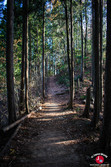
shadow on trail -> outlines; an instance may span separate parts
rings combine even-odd
[[[42,106],[42,110],[32,114],[31,117],[26,120],[22,125],[17,136],[14,138],[11,144],[11,148],[14,150],[14,154],[10,154],[10,149],[9,152],[8,159],[11,163],[10,167],[85,167],[83,166],[81,166],[81,162],[79,153],[76,151],[78,147],[81,143],[82,139],[84,140],[82,131],[84,128],[87,134],[87,129],[89,124],[89,120],[85,125],[84,123],[85,119],[79,119],[76,112],[66,109],[68,100],[68,96],[64,95],[60,96],[55,96],[55,92],[60,92],[64,90],[64,88],[59,85],[57,85],[54,79],[54,77],[52,77],[49,82],[48,91],[48,97],[45,101],[45,102]],[[86,165],[84,166],[86,167],[88,166]]]

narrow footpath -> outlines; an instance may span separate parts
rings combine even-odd
[[[32,116],[23,123],[18,133],[11,143],[10,154],[11,159],[9,165],[11,167],[81,167],[80,162],[80,158],[76,150],[77,144],[76,146],[77,140],[78,139],[73,139],[70,134],[69,132],[70,130],[68,126],[68,122],[70,121],[70,118],[74,116],[74,112],[70,110],[65,110],[65,106],[68,101],[64,94],[66,90],[65,88],[57,84],[54,77],[51,77],[48,84],[48,89],[47,93],[48,97],[46,98],[45,102],[42,106],[42,110],[32,114]]]

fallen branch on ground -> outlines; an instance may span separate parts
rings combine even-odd
[[[3,132],[7,132],[9,130],[13,128],[23,121],[27,118],[29,118],[31,116],[32,112],[30,114],[26,115],[20,119],[16,121],[10,125],[7,126],[2,129]]]

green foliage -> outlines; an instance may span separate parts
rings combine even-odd
[[[59,84],[63,84],[67,86],[68,88],[69,86],[69,80],[68,69],[67,64],[62,64],[64,65],[59,64],[59,74],[57,76],[58,82]]]
[[[67,63],[67,51],[66,30],[65,11],[64,4],[64,0],[58,0],[53,3],[49,0],[50,1],[43,1],[46,3],[45,8],[45,59],[47,56],[47,64],[48,62],[47,70],[49,75],[57,74],[58,76],[59,83],[65,84],[65,85],[69,86],[68,66]],[[28,12],[29,16],[30,32],[31,37],[30,41],[31,51],[31,67],[33,72],[35,66],[39,67],[41,76],[42,60],[42,23],[43,25],[42,16],[43,13],[42,8],[42,0],[29,0],[29,8]],[[90,29],[91,29],[90,25],[91,21],[91,1],[86,1],[88,2],[83,1],[82,5],[80,7],[80,1],[73,1],[73,20],[74,30],[73,28],[74,45],[73,43],[74,51],[75,71],[80,72],[81,64],[81,40],[80,13],[82,10],[84,27],[85,29],[85,5],[87,6],[88,24],[88,32],[87,51],[87,55],[91,54],[91,33]],[[15,0],[14,15],[14,72],[16,80],[20,80],[21,73],[22,51],[22,44],[23,22],[23,9],[22,0]],[[5,61],[6,53],[6,14],[7,10],[6,7],[3,11],[3,17],[0,23],[0,77],[6,78],[6,59]],[[104,16],[103,23],[104,21],[103,28],[103,57],[105,60],[106,46],[106,11],[106,7],[104,7],[103,17]],[[69,19],[70,4],[67,0],[68,14]],[[90,58],[87,57],[83,58],[87,64]],[[3,2],[1,0],[1,6]],[[83,31],[85,37],[85,30],[84,32]],[[70,55],[71,58],[71,52]],[[70,35],[70,30],[69,33]],[[85,41],[84,42],[85,45]]]
[[[81,99],[83,100],[86,99],[86,95],[81,95],[80,98]]]
[[[69,87],[69,82],[68,75],[64,76],[66,75],[61,75],[59,76],[58,77],[58,82],[59,84],[63,84],[68,87]]]

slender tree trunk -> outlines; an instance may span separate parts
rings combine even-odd
[[[44,52],[45,48],[45,16],[44,18],[45,10],[45,5],[44,0],[42,0],[43,6],[43,24],[42,37],[42,97],[45,98],[45,56]]]
[[[70,63],[69,50],[69,33],[68,26],[69,28],[68,23],[68,18],[67,5],[67,0],[65,0],[65,14],[66,20],[65,18],[66,22],[66,27],[67,41],[67,56],[68,64],[69,78],[70,81],[70,71],[71,71],[70,67]]]
[[[38,81],[38,85],[40,85],[41,80],[40,67],[40,60],[39,55],[38,55],[37,59],[37,73]],[[38,31],[38,24],[37,27],[37,55],[38,53],[39,54],[39,53],[38,46],[39,48],[38,39],[39,36]]]
[[[71,90],[70,99],[70,103],[69,107],[72,108],[73,108],[74,92],[74,63],[73,50],[73,30],[72,17],[72,0],[70,0],[70,17],[71,31]]]
[[[84,62],[83,49],[83,22],[82,13],[82,9],[81,11],[80,15],[81,21],[81,79],[83,82],[84,69]],[[80,1],[81,9],[82,7],[82,1],[80,0]]]
[[[28,14],[27,16],[28,8],[28,0],[24,0],[23,3],[23,34],[22,49],[22,64],[21,79],[21,83],[20,98],[20,111],[23,110],[24,110],[24,101],[25,103],[26,109],[26,113],[28,113]]]
[[[92,78],[93,92],[93,97],[94,95],[94,85],[95,81],[94,72],[94,41],[95,29],[95,25],[94,27],[95,23],[95,18],[94,20],[95,16],[95,13],[93,5],[93,0],[92,1],[92,54],[91,52],[92,60],[92,66],[91,70]]]
[[[45,61],[45,69],[46,77],[48,77],[48,56],[46,56]]]
[[[103,0],[100,0],[100,102],[99,100],[100,104],[100,111],[102,111],[102,99],[103,85],[103,60],[102,51],[103,53],[102,47],[103,43],[102,42],[102,38],[103,32],[102,34],[103,28]]]
[[[99,97],[100,88],[99,79],[100,70],[99,63],[99,0],[93,0],[92,3],[93,10],[94,14],[93,12],[94,17],[93,20],[94,18],[93,26],[94,30],[93,31],[93,52],[94,56],[93,54],[94,58],[94,78],[95,76],[94,82],[95,80],[94,85],[94,113],[92,122],[92,126],[95,127],[99,120],[100,107],[99,102],[100,98]]]
[[[51,58],[50,53],[48,57],[49,65],[49,75],[51,75]]]
[[[52,73],[54,77],[54,62],[53,49],[53,33],[52,36]]]
[[[31,80],[31,23],[29,23],[29,83]]]
[[[85,59],[84,64],[84,68],[86,68],[86,64],[87,52],[87,27],[88,23],[87,10],[87,0],[85,0],[85,21],[86,25],[85,34],[85,42],[84,55]]]
[[[15,109],[15,105],[14,90],[14,75],[13,58],[13,39],[14,29],[13,31],[14,27],[14,0],[8,0],[7,3],[7,40],[6,57],[6,64],[7,80],[7,96],[8,106],[9,120],[9,124],[13,123],[16,119]]]
[[[19,106],[20,104],[19,108],[19,112],[20,111],[24,110],[25,94],[25,50],[26,44],[25,46],[26,42],[26,37],[25,33],[26,29],[26,20],[25,22],[26,18],[26,13],[25,4],[25,0],[23,2],[23,27],[22,42],[22,63],[21,78],[20,93],[20,97],[19,104],[20,102]]]
[[[104,118],[102,134],[100,140],[101,138],[101,146],[106,153],[110,155],[111,155],[111,1],[109,0],[107,0],[107,40],[106,55],[106,59],[105,76],[105,93],[104,110]]]
[[[67,5],[67,0],[63,1],[65,2],[65,15],[66,19],[65,17],[66,23],[66,27],[67,41],[67,54],[68,68],[69,75],[70,89],[70,102],[71,100],[72,94],[71,90],[72,92],[71,87],[71,70],[70,63],[69,50],[69,30],[68,26],[69,28],[68,22],[68,18]],[[72,102],[71,101],[71,103],[72,103]]]
[[[25,99],[26,113],[29,113],[29,109],[28,98],[28,82],[29,84],[28,79],[28,10],[29,0],[25,0],[26,15],[26,21],[25,19],[26,23],[26,31],[25,29],[26,37],[26,42],[25,46],[26,44],[25,51]]]
[[[37,76],[38,80],[37,78],[38,87],[40,85],[41,81],[40,67],[40,59],[38,53],[39,55],[38,46],[39,46],[38,43],[38,35],[39,37],[38,30],[38,24],[37,26],[37,56],[38,54],[36,65],[37,63]]]

